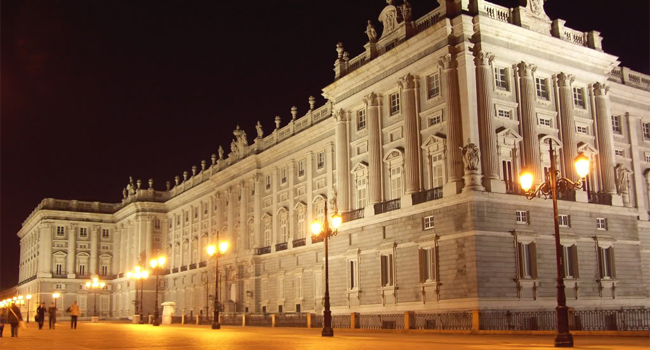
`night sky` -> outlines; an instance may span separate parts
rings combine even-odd
[[[119,202],[129,176],[144,182],[153,177],[156,189],[163,190],[167,181],[205,160],[221,145],[227,150],[237,122],[250,135],[255,135],[254,122],[261,120],[267,136],[274,126],[274,115],[282,116],[282,126],[290,119],[290,107],[296,104],[299,117],[307,111],[309,95],[317,96],[317,106],[323,105],[320,89],[332,82],[336,43],[341,40],[353,58],[364,50],[366,21],[371,18],[381,33],[377,18],[386,3],[382,0],[240,1],[61,1],[3,1],[1,5],[1,177],[0,290],[16,285],[18,277],[19,241],[16,235],[22,223],[43,198],[75,199],[88,201]],[[649,6],[647,1],[548,0],[546,10],[551,19],[561,18],[567,21],[566,26],[578,30],[599,30],[604,38],[603,46],[607,52],[619,56],[623,66],[649,74]],[[436,1],[412,0],[415,19],[437,6]],[[492,0],[497,4],[513,7],[518,0]]]

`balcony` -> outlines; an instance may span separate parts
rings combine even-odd
[[[189,269],[195,269],[197,268],[197,264],[195,263],[193,263],[189,265]]]
[[[416,193],[412,194],[412,201],[413,205],[415,205],[434,200],[441,199],[443,196],[442,187],[434,188]]]
[[[558,200],[571,201],[575,202],[576,200],[576,194],[575,190],[567,190],[569,191],[559,192],[558,190],[557,194]]]
[[[612,195],[604,193],[594,192],[589,192],[588,195],[588,202],[591,203],[596,204],[607,205],[611,206],[612,204]]]
[[[395,199],[380,203],[374,205],[374,211],[376,215],[379,214],[391,211],[400,209],[401,207],[401,200],[402,199],[399,198]]]
[[[179,270],[178,268],[173,268],[172,271],[172,273],[176,273],[180,271]]]
[[[364,218],[364,208],[360,208],[360,209],[353,210],[348,212],[342,213],[342,216],[343,222],[347,222],[359,219]]]
[[[300,238],[302,239],[297,239],[293,240],[292,245],[294,248],[297,247],[305,246],[306,244],[306,239],[304,238]],[[277,251],[277,248],[276,249]]]
[[[199,263],[199,267],[205,267],[207,266],[207,262],[206,261],[202,261],[200,262]]]
[[[67,274],[53,274],[53,278],[67,278]]]
[[[180,269],[181,273],[183,271],[187,271],[188,269],[188,267],[186,266],[181,266]]]
[[[285,250],[288,248],[288,243],[286,242],[282,242],[284,243],[279,243],[275,245],[276,251],[280,251]]]
[[[269,246],[266,247],[256,248],[255,255],[262,255],[271,253],[271,247]]]

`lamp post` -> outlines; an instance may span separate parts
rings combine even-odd
[[[214,307],[212,329],[220,329],[219,317],[218,296],[218,281],[219,277],[218,272],[218,258],[224,255],[228,248],[228,242],[219,242],[219,237],[217,232],[217,243],[219,247],[219,252],[217,252],[217,247],[214,245],[209,245],[207,248],[207,252],[209,256],[215,260],[215,290]]]
[[[159,317],[158,306],[158,287],[159,281],[158,283],[159,275],[160,271],[164,265],[166,259],[164,256],[160,256],[156,259],[151,259],[150,264],[156,277],[155,300],[155,308],[154,315],[153,326],[159,326],[158,317]]]
[[[140,303],[139,312],[140,310],[139,317],[139,323],[142,324],[144,323],[143,316],[143,298],[144,284],[144,280],[149,277],[148,276],[149,274],[147,270],[144,270],[140,272],[140,274],[136,278],[140,280],[141,283],[140,288]]]
[[[557,323],[557,333],[555,339],[555,347],[573,347],[573,338],[569,331],[568,313],[568,309],[566,305],[566,299],[564,281],[564,259],[562,246],[560,241],[558,207],[557,197],[558,193],[577,189],[581,187],[583,179],[587,176],[590,166],[589,161],[583,154],[579,154],[575,159],[576,172],[582,178],[576,182],[563,177],[559,177],[559,171],[557,170],[552,140],[549,139],[549,151],[551,167],[545,176],[545,180],[534,189],[532,189],[533,179],[532,173],[528,171],[523,171],[520,177],[520,183],[528,199],[532,199],[538,197],[551,198],[553,203],[554,229],[555,247],[556,253],[557,289],[557,305],[556,309]]]
[[[100,282],[98,278],[93,278],[92,282],[90,281],[85,284],[87,288],[93,290],[95,295],[94,296],[94,315],[92,318],[93,322],[97,322],[98,318],[97,309],[97,294],[99,289],[103,289],[105,286],[105,282]]]
[[[331,312],[330,307],[329,286],[328,249],[328,244],[329,238],[335,236],[337,233],[338,228],[342,222],[341,216],[336,211],[332,218],[332,225],[335,230],[330,230],[327,215],[327,202],[325,202],[324,211],[324,221],[322,224],[318,221],[314,221],[311,226],[313,234],[317,237],[324,237],[325,261],[325,289],[324,302],[323,321],[324,319],[322,334],[323,337],[333,337],[333,330],[331,324]]]
[[[140,267],[136,266],[134,271],[127,271],[126,273],[126,277],[130,279],[134,279],[135,291],[134,311],[134,315],[139,315],[138,308],[139,304],[138,303],[138,288],[136,278],[136,274],[139,274]]]
[[[29,294],[25,297],[27,300],[27,321],[25,322],[29,323],[29,315],[30,305],[30,301],[33,295]]]

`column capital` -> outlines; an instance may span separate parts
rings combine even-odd
[[[523,61],[517,64],[519,75],[522,77],[527,77],[532,76],[536,70],[536,65],[528,63],[527,63]]]
[[[596,82],[596,83],[592,85],[592,86],[594,90],[594,94],[597,96],[603,96],[607,95],[610,87],[604,83]]]
[[[409,73],[404,76],[399,78],[398,83],[400,89],[413,89],[415,86],[415,81],[414,76]]]
[[[368,106],[378,106],[378,95],[373,92],[369,93],[371,94],[366,95],[363,99],[363,100],[367,107]]]
[[[349,121],[349,117],[348,113],[345,110],[341,108],[342,109],[335,110],[333,114],[334,119],[338,122],[345,122]]]
[[[476,66],[488,66],[491,64],[495,57],[493,53],[482,51],[484,50],[479,50],[474,53],[475,57],[474,59]]]
[[[439,58],[438,62],[441,67],[446,70],[454,68],[453,66],[453,62],[454,62],[451,54],[448,53]]]
[[[567,74],[563,72],[560,73],[556,75],[556,77],[559,87],[569,86],[574,82],[575,78],[573,75]]]

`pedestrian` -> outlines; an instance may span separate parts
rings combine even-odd
[[[5,315],[6,311],[6,307],[3,307],[1,311],[0,312],[0,338],[2,338],[3,330],[4,330],[4,326],[6,319]]]
[[[75,300],[73,303],[67,310],[71,315],[71,329],[76,329],[78,316],[80,316],[80,309]]]
[[[38,322],[39,330],[41,330],[43,326],[46,309],[45,302],[42,302],[36,311],[36,321]]]
[[[55,329],[56,318],[56,314],[57,310],[55,303],[52,302],[50,307],[48,308],[49,320],[49,329]]]
[[[18,331],[19,323],[23,321],[21,311],[20,313],[20,308],[14,303],[13,302],[10,308],[9,307],[9,312],[7,317],[8,319],[8,323],[10,323],[11,327],[11,337],[18,337]]]

